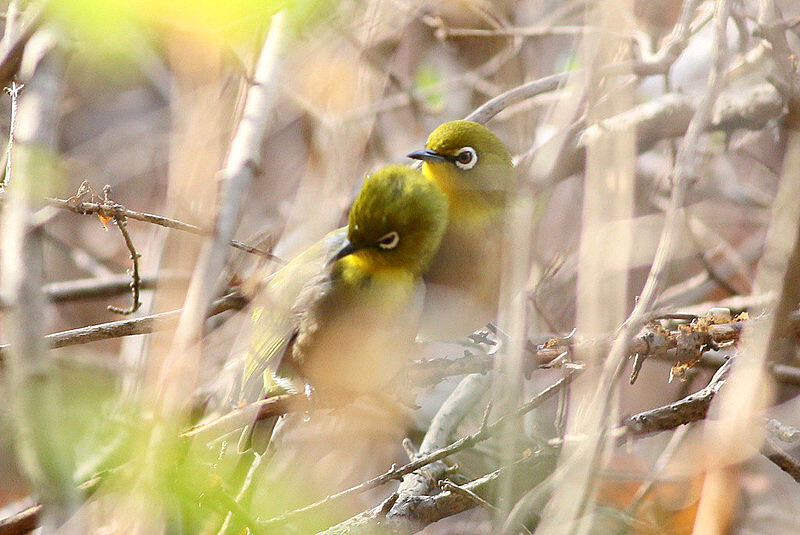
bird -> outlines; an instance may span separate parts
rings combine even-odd
[[[424,149],[410,153],[408,157],[423,160],[421,172],[404,166],[391,165],[368,177],[350,212],[348,226],[333,231],[273,275],[254,303],[252,322],[253,337],[241,383],[239,404],[254,401],[277,385],[274,373],[300,376],[318,391],[334,389],[354,393],[380,390],[397,371],[408,354],[415,333],[431,336],[465,336],[496,315],[504,224],[516,180],[510,152],[495,134],[479,123],[452,120],[431,132]],[[363,406],[304,422],[303,417],[285,419],[274,435],[272,425],[261,425],[258,439],[240,441],[239,451],[272,441],[272,475],[296,472],[304,465],[314,466],[300,482],[317,478],[313,486],[324,495],[358,481],[364,474],[351,477],[346,450],[362,465],[367,457],[376,465],[360,469],[383,470],[384,456],[376,453],[380,442],[396,443],[407,422],[385,401],[362,395]],[[414,194],[389,195],[400,181]],[[372,443],[371,455],[356,455],[356,446]],[[335,467],[340,479],[334,481],[320,465]],[[364,406],[374,409],[374,414],[365,416]],[[285,492],[287,481],[276,476]]]
[[[466,336],[496,318],[500,287],[503,246],[507,216],[513,201],[516,184],[516,175],[510,152],[504,143],[489,129],[480,123],[464,120],[445,122],[431,132],[423,149],[413,151],[406,156],[422,161],[422,174],[446,194],[449,202],[448,224],[439,249],[424,277],[426,285],[424,313],[419,334],[423,340],[451,340]]]
[[[274,387],[286,387],[276,376],[292,377],[314,393],[315,399],[345,396],[352,404],[314,415],[296,414],[252,423],[241,434],[238,447],[240,458],[237,478],[243,478],[243,469],[256,470],[259,463],[252,463],[253,455],[267,454],[268,462],[261,464],[259,482],[252,499],[257,504],[276,509],[291,508],[351,485],[367,469],[369,478],[384,470],[405,430],[407,407],[383,391],[415,351],[415,338],[422,312],[424,289],[422,277],[438,249],[447,224],[447,196],[418,170],[402,165],[388,165],[367,177],[349,212],[347,227],[335,230],[277,271],[259,292],[252,313],[252,340],[241,378],[238,405],[256,401]],[[280,485],[279,499],[270,488]]]
[[[447,224],[447,196],[417,170],[401,165],[389,165],[367,177],[349,212],[347,227],[332,232],[273,275],[259,296],[253,310],[253,337],[242,377],[239,404],[255,401],[275,383],[273,376],[279,365],[317,390],[355,395],[378,390],[391,380],[411,353],[421,315],[424,292],[423,275],[437,251]]]
[[[411,152],[407,157],[423,161],[421,173],[405,166],[389,165],[367,178],[350,212],[348,227],[337,228],[274,274],[256,299],[252,316],[252,336],[240,391],[239,404],[252,402],[276,385],[275,374],[279,365],[288,361],[309,383],[358,392],[371,385],[356,385],[359,374],[379,383],[398,367],[356,358],[369,351],[347,352],[351,357],[342,356],[342,349],[323,350],[330,327],[321,328],[320,318],[332,317],[336,323],[352,316],[346,312],[331,314],[338,302],[329,296],[332,273],[343,271],[349,275],[335,284],[352,289],[352,277],[371,278],[373,270],[383,274],[381,289],[359,294],[365,297],[411,287],[409,276],[424,278],[424,293],[423,317],[399,323],[407,327],[417,323],[422,339],[447,339],[465,336],[496,316],[505,219],[516,182],[511,154],[503,142],[485,126],[474,121],[458,120],[444,123],[430,133],[424,149]],[[372,245],[350,257],[333,258],[347,250],[346,240],[351,234],[363,243],[364,225],[379,227],[387,232],[371,239],[393,239],[394,234],[374,216],[367,223],[366,205],[376,213],[403,216],[418,210],[417,219],[406,222],[414,238],[404,240],[397,251]],[[419,195],[397,198],[392,204],[387,197],[388,182],[399,178],[415,187]],[[379,251],[405,265],[388,278],[386,269],[376,270]],[[359,339],[368,329],[345,329],[346,337]],[[389,339],[382,333],[367,338]],[[445,215],[438,214],[444,198]],[[390,306],[383,304],[376,310],[389,310]],[[318,359],[314,355],[324,353],[332,355]],[[409,247],[410,254],[399,255]],[[417,311],[417,305],[404,309]],[[422,288],[417,280],[412,287]],[[358,259],[374,259],[369,263]]]

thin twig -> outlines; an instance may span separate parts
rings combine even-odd
[[[2,182],[0,184],[0,190],[5,189],[10,182],[12,169],[12,154],[15,132],[19,92],[24,88],[24,84],[18,84],[13,80],[11,86],[4,89],[11,96],[11,110],[9,132],[9,136],[5,158],[6,158],[6,167]]]
[[[134,319],[123,320],[84,327],[45,335],[44,340],[48,345],[52,349],[82,344],[90,342],[109,339],[142,334],[148,334],[153,332],[174,329],[177,324],[181,309],[173,311],[155,314]],[[237,310],[245,307],[246,301],[239,293],[231,293],[215,302],[208,315],[212,316],[228,310]],[[12,344],[2,344],[0,348],[0,365],[4,362]]]
[[[43,290],[48,300],[52,303],[63,303],[77,300],[119,296],[130,291],[131,278],[127,275],[115,275],[108,277],[95,277],[49,283],[43,286]],[[188,281],[189,274],[165,270],[156,274],[140,276],[140,289],[147,290],[172,286]]]
[[[153,224],[201,236],[210,235],[210,231],[194,225],[171,218],[127,209],[123,206],[115,203],[108,205],[101,203],[80,201],[76,202],[70,199],[47,198],[47,203],[51,206],[67,210],[83,215],[98,215],[110,218],[123,217]],[[229,240],[229,245],[249,253],[258,255],[283,264],[281,259],[268,252],[236,240]]]
[[[80,300],[119,296],[130,292],[131,277],[127,275],[111,275],[107,277],[94,277],[49,283],[43,286],[43,291],[48,302],[57,304]],[[188,280],[188,274],[166,270],[156,275],[145,275],[140,277],[140,290],[151,290],[159,287],[163,288],[183,284]],[[0,311],[7,309],[7,304],[0,298]]]
[[[734,358],[731,358],[715,373],[708,385],[699,391],[684,398],[668,405],[639,413],[628,418],[623,422],[623,427],[628,436],[641,436],[676,428],[681,425],[705,418],[712,400],[726,382],[734,362]]]
[[[541,37],[559,35],[582,35],[588,32],[599,32],[600,30],[595,28],[580,26],[533,26],[504,28],[492,30],[487,29],[465,28],[451,28],[440,26],[435,29],[441,32],[442,38],[457,37]]]
[[[715,282],[721,288],[731,295],[739,295],[739,291],[734,288],[724,277],[720,276],[712,265],[704,252],[698,252],[697,257],[708,275],[709,279]]]
[[[308,506],[292,511],[264,522],[263,524],[268,527],[285,523],[299,516],[304,515],[346,497],[361,493],[402,477],[430,464],[443,459],[458,452],[471,447],[491,437],[498,429],[512,421],[517,420],[549,399],[571,380],[574,374],[570,373],[547,388],[511,413],[503,415],[492,424],[483,427],[475,433],[466,436],[446,446],[421,456],[409,463],[400,467],[394,467],[383,474],[361,484],[325,498]]]
[[[417,98],[422,98],[465,85],[471,86],[477,91],[485,92],[480,90],[484,78],[493,75],[505,64],[518,56],[518,51],[522,44],[522,40],[515,37],[510,44],[473,69],[425,88],[416,89]],[[379,101],[365,106],[342,118],[343,122],[357,121],[412,104],[415,100],[406,92],[399,92],[391,95]],[[296,94],[290,94],[289,97],[298,98]]]
[[[38,527],[43,508],[42,504],[35,504],[24,509],[6,518],[0,520],[0,535],[22,535],[33,531]],[[95,492],[104,478],[104,475],[98,475],[79,485],[77,490],[89,495]]]
[[[247,499],[252,487],[253,482],[263,459],[263,455],[255,454],[247,473],[241,488],[234,500],[235,509],[242,510],[243,508],[241,504]],[[232,525],[235,521],[235,512],[233,509],[226,512],[225,518],[217,532],[217,535],[225,535],[229,533],[236,533],[242,529],[241,525],[237,525],[232,531]],[[245,525],[252,529],[253,522],[249,522]]]
[[[142,304],[139,299],[140,291],[139,262],[140,256],[136,250],[131,237],[127,229],[127,219],[123,216],[115,216],[114,219],[122,235],[129,252],[132,261],[131,280],[130,287],[131,289],[133,302],[130,308],[125,309],[118,307],[109,305],[107,308],[109,311],[124,315],[129,315],[134,313],[140,308]],[[112,187],[107,183],[103,188],[103,205],[114,204],[110,199]],[[86,188],[93,191],[87,180],[81,185],[81,189]]]
[[[447,479],[440,482],[439,486],[442,491],[461,495],[490,511],[494,512],[499,511],[498,507],[490,503],[479,496],[473,491],[463,486],[458,485]]]
[[[800,461],[784,452],[771,438],[767,438],[762,449],[762,454],[782,470],[792,477],[796,482],[800,483]]]
[[[503,110],[512,105],[526,100],[542,93],[553,91],[566,81],[572,73],[558,73],[528,82],[505,92],[491,99],[466,116],[464,119],[481,123],[485,123]]]
[[[113,276],[118,269],[117,265],[109,259],[100,257],[92,251],[83,243],[62,238],[46,226],[43,227],[44,237],[46,241],[54,246],[59,253],[60,253],[76,267],[94,277],[108,277]]]
[[[233,431],[240,429],[256,421],[262,420],[283,415],[288,413],[309,410],[309,397],[305,393],[301,392],[272,396],[244,405],[208,422],[201,423],[183,432],[180,436],[185,439],[194,439],[204,443],[210,442]],[[331,408],[335,406],[332,401],[322,408]],[[320,408],[318,402],[313,408]],[[326,401],[333,397],[329,396]]]
[[[131,278],[130,287],[133,301],[131,307],[126,309],[110,305],[106,308],[110,311],[125,315],[129,315],[134,313],[143,305],[139,299],[141,280],[139,274],[139,260],[140,256],[137,252],[130,236],[127,230],[127,220],[123,217],[115,217],[115,221],[122,234],[127,247],[130,253],[130,258],[132,262]]]

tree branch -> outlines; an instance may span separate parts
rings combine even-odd
[[[585,169],[586,140],[600,131],[623,131],[629,129],[635,129],[637,153],[641,154],[653,148],[660,141],[671,139],[685,135],[701,101],[701,96],[669,93],[588,127],[575,136],[566,144],[565,153],[545,180],[535,183],[536,190],[542,190]],[[710,121],[703,125],[703,131],[715,131],[720,130],[731,133],[739,129],[762,130],[769,122],[779,120],[785,109],[785,100],[773,85],[763,83],[744,89],[730,90],[722,93],[713,105]]]
[[[287,36],[287,13],[280,11],[272,15],[268,34],[261,51],[251,85],[247,91],[243,112],[233,137],[221,176],[219,207],[216,215],[213,233],[205,242],[191,280],[172,345],[159,373],[159,410],[169,412],[182,406],[182,396],[192,388],[192,380],[184,370],[194,370],[197,353],[188,350],[202,335],[202,326],[214,298],[223,283],[221,276],[228,258],[228,246],[240,219],[240,210],[245,193],[253,178],[260,172],[261,148],[279,87],[278,67]]]
[[[398,469],[394,469],[373,480],[380,479],[382,484],[405,474],[410,474],[421,468],[483,441],[491,437],[505,425],[520,418],[556,394],[573,379],[574,371],[570,373],[512,412],[502,416],[491,425],[483,424],[478,432],[464,437],[444,447],[425,455]],[[415,516],[415,504],[424,497],[417,495],[415,499],[409,493],[406,503],[388,513],[383,506],[379,506],[342,522],[323,532],[327,535],[342,534],[371,534],[389,527],[393,533],[411,533],[421,528],[424,522]],[[305,508],[287,514],[267,522],[268,526],[275,522],[284,522],[300,513],[305,514],[336,498],[356,492],[362,492],[374,487],[361,488],[365,483]],[[470,507],[474,507],[475,502],[470,500]]]
[[[735,359],[731,358],[717,371],[708,385],[699,391],[673,403],[665,406],[639,413],[628,418],[623,423],[626,436],[640,436],[675,428],[681,425],[706,418],[712,400],[725,383]]]
[[[182,311],[181,309],[173,311],[160,313],[134,319],[116,321],[44,335],[44,340],[48,347],[52,349],[109,339],[142,334],[148,334],[153,332],[174,329]],[[209,317],[213,316],[228,310],[237,310],[243,308],[246,304],[246,300],[240,295],[234,292],[223,297],[215,302],[209,312]],[[4,363],[7,356],[12,348],[12,344],[2,344],[0,348],[0,364]]]
[[[51,206],[70,211],[82,215],[96,215],[111,218],[117,218],[121,217],[149,223],[200,236],[206,236],[211,235],[211,231],[202,228],[173,218],[127,209],[122,205],[115,203],[107,203],[85,202],[74,197],[69,199],[47,198],[47,203]],[[229,240],[228,244],[232,247],[276,261],[283,262],[280,258],[276,257],[269,252],[236,240]]]
[[[23,469],[47,506],[43,526],[45,532],[54,532],[74,513],[80,499],[73,482],[74,460],[69,449],[64,447],[65,424],[61,410],[62,385],[42,338],[45,302],[42,288],[44,276],[43,253],[43,231],[37,216],[41,203],[41,192],[50,179],[49,167],[56,164],[58,156],[56,150],[58,107],[60,101],[65,60],[55,31],[43,30],[36,35],[37,46],[29,47],[25,54],[26,72],[22,73],[27,87],[19,103],[18,135],[15,147],[18,176],[8,185],[8,203],[2,212],[2,271],[0,281],[9,312],[3,315],[3,325],[13,346],[9,354],[7,379],[11,395],[11,410],[15,431],[15,451]]]

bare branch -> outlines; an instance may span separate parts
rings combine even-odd
[[[550,533],[581,518],[588,507],[597,473],[590,468],[596,466],[607,443],[608,422],[604,421],[613,412],[611,408],[625,360],[629,354],[627,347],[632,339],[645,323],[648,312],[654,305],[664,279],[674,243],[677,238],[681,221],[680,210],[684,205],[689,186],[696,177],[698,164],[697,153],[699,139],[711,119],[713,107],[720,92],[727,63],[727,39],[725,31],[730,12],[730,0],[718,0],[715,5],[714,19],[715,33],[714,64],[709,74],[705,93],[689,125],[677,155],[675,165],[670,176],[672,187],[670,201],[654,258],[645,283],[634,308],[620,330],[604,363],[597,387],[590,403],[598,419],[587,422],[590,428],[582,431],[594,434],[595,430],[600,431],[595,444],[577,449],[568,457],[562,456],[559,465],[565,467],[565,473],[575,473],[572,479],[573,485],[558,487],[546,508],[543,533]],[[565,475],[560,481],[566,481]]]
[[[462,486],[457,490],[451,488],[434,495],[418,496],[414,501],[414,507],[409,509],[402,517],[396,517],[391,525],[392,533],[398,534],[418,532],[420,528],[446,518],[471,509],[478,505],[487,503],[483,496],[489,496],[495,493],[498,484],[502,475],[509,472],[519,473],[519,471],[534,468],[549,462],[552,457],[552,453],[537,453],[503,467]],[[381,525],[380,507],[361,514],[322,532],[321,535],[333,535],[368,534],[375,533],[375,528]],[[524,529],[523,525],[517,525],[517,529]],[[531,479],[530,484],[537,483]],[[372,518],[377,517],[377,522]]]
[[[646,152],[655,146],[657,142],[686,135],[690,123],[701,102],[697,96],[673,93],[666,94],[618,115],[599,122],[574,136],[553,171],[543,180],[533,185],[539,191],[583,170],[585,162],[586,139],[594,134],[595,129],[612,132],[633,129],[636,133],[637,154]],[[785,108],[785,100],[773,85],[764,83],[741,89],[732,90],[722,93],[714,104],[710,121],[703,126],[705,132],[721,130],[730,133],[740,129],[759,130],[781,118]]]
[[[521,406],[513,412],[502,416],[492,424],[484,427],[475,433],[464,437],[442,448],[423,455],[414,461],[400,468],[394,469],[368,482],[301,509],[286,514],[267,522],[267,526],[279,522],[285,522],[299,514],[305,514],[344,496],[363,491],[397,478],[405,474],[411,474],[421,468],[483,441],[491,437],[505,425],[523,416],[559,392],[574,376],[570,373]],[[396,500],[388,514],[381,505],[334,526],[323,532],[330,535],[341,533],[355,534],[364,533],[374,533],[376,529],[383,529],[387,526],[399,533],[415,532],[427,523],[435,521],[422,519],[415,514],[416,505],[426,497],[408,493],[405,505],[395,509]],[[468,508],[474,507],[475,502],[470,499]],[[467,486],[468,490],[475,491],[474,487]]]
[[[762,450],[763,455],[791,477],[800,484],[800,461],[784,452],[772,439],[768,438]]]
[[[430,425],[420,446],[418,456],[424,456],[435,450],[438,450],[449,443],[456,428],[473,409],[491,385],[490,376],[471,375],[464,378],[438,410]],[[398,497],[391,509],[386,515],[387,519],[397,516],[404,516],[416,497],[427,494],[431,491],[436,482],[443,477],[447,469],[444,463],[439,462],[431,466],[427,466],[425,472],[411,472],[404,477],[397,491]],[[481,431],[487,428],[483,425]]]
[[[26,46],[28,42],[37,30],[41,27],[43,19],[41,11],[41,6],[38,4],[32,4],[28,11],[21,17],[29,20],[23,22],[24,26],[11,40],[5,42],[5,35],[2,51],[2,56],[0,56],[0,83],[5,84],[13,78],[19,69],[20,63]]]
[[[45,302],[42,287],[44,277],[43,254],[43,233],[35,215],[41,203],[38,193],[49,180],[48,164],[52,165],[56,159],[56,128],[62,85],[64,59],[55,34],[46,30],[36,35],[37,46],[31,46],[26,53],[26,84],[28,88],[21,100],[18,120],[17,161],[19,177],[8,186],[8,202],[2,213],[2,293],[8,305],[8,313],[3,315],[4,327],[13,346],[8,359],[8,373],[18,458],[46,506],[45,531],[54,532],[71,516],[78,505],[79,497],[73,481],[74,460],[68,449],[64,447],[64,425],[57,401],[61,396],[61,383],[55,371],[55,364],[46,351],[42,336]]]
[[[51,349],[64,347],[96,341],[149,333],[176,328],[182,310],[176,310],[133,319],[123,320],[74,329],[45,335],[43,339]],[[239,293],[231,293],[215,302],[209,312],[209,317],[228,310],[244,308],[246,301]],[[4,362],[12,347],[12,344],[0,345],[0,365]]]
[[[686,40],[689,35],[689,24],[696,8],[697,0],[690,0],[685,2],[680,22],[676,27],[672,37],[668,40],[663,48],[651,61],[631,61],[613,65],[609,65],[599,70],[598,76],[626,75],[632,73],[638,76],[647,76],[667,73],[686,45]],[[559,73],[523,84],[491,99],[469,114],[465,119],[485,123],[505,108],[545,92],[553,91],[569,77],[581,71],[573,71],[568,73]]]
[[[231,144],[222,174],[219,205],[213,234],[206,240],[191,281],[172,346],[160,373],[160,402],[163,410],[168,411],[181,406],[183,392],[191,390],[191,378],[181,370],[196,368],[191,363],[196,356],[188,350],[193,343],[200,338],[204,319],[223,282],[220,278],[228,258],[228,245],[238,225],[242,201],[248,186],[259,171],[261,158],[261,147],[278,90],[278,59],[283,52],[287,29],[286,13],[281,11],[272,16],[268,35],[262,49],[253,78],[253,84],[248,90],[242,115]]]
[[[120,296],[130,292],[130,286],[131,278],[126,275],[115,275],[106,277],[95,277],[50,283],[43,285],[43,291],[49,303],[64,303],[78,300]],[[189,275],[165,270],[158,275],[145,275],[140,277],[140,289],[145,290],[175,286],[188,280]],[[0,298],[0,311],[4,310],[8,305]]]
[[[713,398],[724,385],[735,359],[731,358],[717,371],[707,386],[694,394],[668,405],[640,413],[627,418],[623,424],[627,435],[639,436],[676,428],[681,425],[705,418]]]
[[[122,234],[127,247],[130,253],[130,257],[132,262],[131,278],[130,287],[133,301],[130,308],[124,309],[113,306],[108,306],[107,310],[124,315],[129,315],[134,313],[141,307],[141,303],[139,299],[141,282],[139,274],[139,255],[136,250],[131,238],[127,230],[127,223],[125,219],[121,217],[116,217],[115,221]]]
[[[125,274],[108,277],[96,277],[66,281],[55,282],[44,285],[43,290],[48,300],[53,303],[63,303],[77,300],[119,296],[130,292],[130,286],[131,278]],[[140,289],[145,290],[174,286],[188,280],[188,274],[165,270],[157,274],[140,276]]]
[[[211,232],[200,227],[171,218],[158,215],[130,210],[119,204],[113,203],[109,204],[92,202],[85,202],[74,197],[69,199],[48,198],[47,201],[49,205],[83,215],[97,215],[109,218],[122,217],[149,223],[201,236],[208,236]],[[282,260],[268,252],[236,240],[229,240],[229,245],[243,251],[265,257],[275,261],[282,262]]]
[[[35,504],[9,517],[0,520],[0,535],[22,535],[33,531],[38,527],[44,507],[40,504]],[[103,479],[103,476],[96,476],[78,486],[78,490],[87,494],[92,494],[99,486]]]

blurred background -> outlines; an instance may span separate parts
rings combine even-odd
[[[238,0],[234,2],[56,1],[4,3],[6,29],[0,49],[13,74],[2,81],[9,87],[44,33],[57,41],[64,60],[56,137],[57,168],[44,185],[48,196],[67,200],[87,180],[101,198],[104,185],[111,185],[110,199],[129,209],[167,216],[206,229],[214,224],[221,174],[272,16],[283,10],[289,19],[272,81],[276,91],[261,149],[262,163],[248,187],[234,238],[288,260],[341,224],[366,174],[387,163],[410,163],[404,155],[423,146],[430,131],[445,121],[463,118],[492,98],[521,84],[557,73],[569,73],[559,87],[506,106],[486,124],[507,144],[517,162],[523,231],[509,230],[506,250],[520,269],[506,273],[511,295],[498,315],[500,328],[540,344],[552,336],[596,337],[613,333],[631,311],[649,273],[664,224],[677,152],[690,117],[706,94],[716,49],[712,16],[721,2],[500,0]],[[781,179],[787,144],[779,53],[757,34],[764,7],[731,1],[720,102],[693,148],[691,186],[654,310],[701,313],[731,297],[743,297],[733,309],[760,313],[764,295],[752,289]],[[173,331],[68,346],[48,353],[62,377],[61,396],[74,402],[61,413],[63,435],[82,482],[97,472],[101,437],[132,428],[128,412],[153,393]],[[105,306],[129,307],[130,253],[113,222],[106,228],[95,218],[60,209],[42,226],[44,281],[48,284],[90,279],[124,281],[113,295],[48,303],[40,327],[48,333],[124,319]],[[181,309],[204,238],[130,219],[127,228],[139,254],[143,304],[133,317]],[[800,533],[792,506],[800,497],[800,486],[757,454],[742,464],[725,526],[732,533]],[[647,514],[633,514],[637,522],[613,524],[622,533],[690,533],[703,479],[701,466],[708,455],[699,425],[685,432]],[[634,385],[623,375],[613,409],[620,418],[670,403],[707,385],[715,369],[700,366],[670,383],[670,360],[648,359]],[[181,395],[198,401],[224,394],[225,362],[240,353],[248,313],[229,311],[208,321],[199,367]],[[670,431],[634,442],[610,454],[594,499],[624,511],[674,435]],[[0,509],[7,518],[33,499],[36,490],[21,468],[8,381],[0,389]],[[409,435],[417,444],[441,404],[461,377],[454,377],[415,394],[408,427],[385,439],[387,452],[351,484],[406,461],[399,440]],[[604,78],[597,72],[605,65],[658,59],[684,8],[689,26],[665,75],[646,76],[629,69],[621,76]],[[232,249],[223,282],[233,288],[280,267],[282,262]],[[425,533],[491,533],[498,525],[490,510],[479,508],[427,527]],[[565,430],[555,415],[578,410],[553,400],[525,419],[528,436],[554,437]],[[137,526],[143,532],[206,532],[205,516],[180,522],[167,514]],[[593,133],[619,129],[620,158],[597,159],[585,150]],[[563,375],[563,369],[538,370],[512,388],[518,400],[529,398]],[[788,425],[800,426],[795,405],[796,383],[774,387],[779,405],[772,409]],[[789,51],[799,50],[795,30],[800,4],[777,1]],[[98,500],[88,526],[122,532],[132,519],[115,526],[113,506]],[[0,94],[0,129],[5,143],[11,126],[12,95]],[[426,346],[426,355],[457,358],[464,349],[451,343]],[[464,460],[466,472],[477,478],[496,464]],[[391,489],[358,502],[348,514],[376,505]],[[477,430],[483,410],[478,408],[461,432]],[[586,276],[588,258],[604,265],[596,278]],[[586,289],[595,284],[614,292],[610,299]],[[612,120],[629,112],[633,118],[628,126]],[[614,533],[598,522],[594,533]],[[23,35],[24,49],[12,50]],[[0,344],[10,342],[4,327]],[[491,457],[494,445],[479,453]]]

